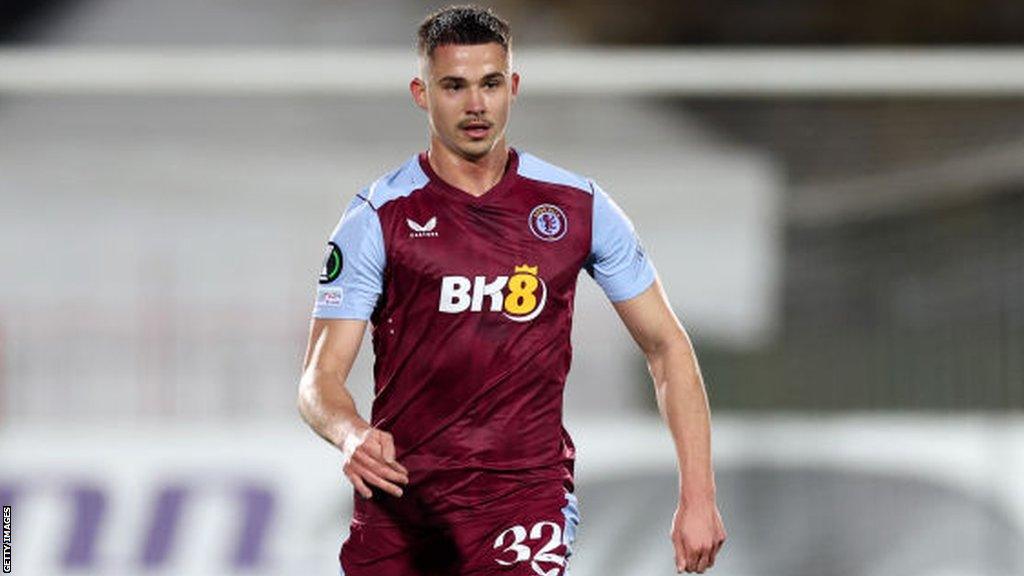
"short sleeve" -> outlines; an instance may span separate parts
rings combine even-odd
[[[616,203],[596,184],[592,183],[593,193],[592,246],[586,269],[603,290],[610,301],[617,302],[630,299],[640,294],[654,282],[656,275],[655,268],[647,256],[631,221]]]
[[[314,318],[347,319],[369,319],[383,290],[383,278],[385,263],[385,255],[382,229],[376,210],[361,196],[357,196],[349,205],[332,234],[328,243],[323,267],[321,271],[313,314]]]

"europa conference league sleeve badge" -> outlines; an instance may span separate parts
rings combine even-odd
[[[319,284],[327,284],[336,280],[342,271],[343,261],[342,253],[338,245],[333,242],[328,242],[327,251],[319,278]]]

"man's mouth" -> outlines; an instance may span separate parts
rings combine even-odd
[[[477,139],[486,137],[491,127],[491,123],[480,121],[475,121],[471,122],[466,122],[461,124],[460,127],[470,138]]]

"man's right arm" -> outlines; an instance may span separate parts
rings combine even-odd
[[[316,318],[312,320],[298,396],[298,409],[303,419],[316,433],[341,450],[344,456],[344,472],[357,491],[366,498],[372,497],[371,486],[376,486],[395,496],[402,496],[401,485],[408,484],[408,471],[396,461],[394,441],[389,433],[374,428],[358,414],[354,401],[346,386],[346,382],[357,355],[367,324],[365,320]]]
[[[395,461],[396,450],[391,434],[374,428],[358,414],[353,400],[345,386],[360,346],[367,323],[381,296],[386,258],[382,229],[375,208],[359,194],[350,203],[331,236],[320,277],[298,397],[298,408],[302,417],[315,432],[342,451],[344,458],[344,472],[357,491],[366,498],[372,497],[372,488],[377,487],[395,496],[402,496],[400,485],[408,483],[408,471]]]

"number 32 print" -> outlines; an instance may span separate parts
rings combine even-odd
[[[499,564],[506,566],[529,560],[535,573],[541,576],[557,576],[561,567],[565,565],[565,557],[557,551],[562,542],[562,528],[554,522],[543,521],[534,524],[529,531],[522,525],[516,525],[508,528],[500,533],[494,542],[493,548],[500,551],[494,560]],[[543,542],[543,546],[535,552],[526,541]],[[541,563],[550,565],[548,569],[541,567]]]

